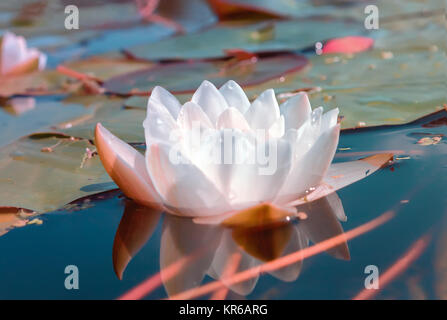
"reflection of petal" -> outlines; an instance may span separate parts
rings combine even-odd
[[[303,231],[302,231],[300,226],[293,226],[293,232],[291,237],[281,256],[284,256],[296,252],[300,252],[300,250],[307,248],[309,242]],[[295,281],[298,277],[301,271],[303,260],[299,260],[282,268],[269,272],[272,276],[286,282],[290,282]]]
[[[160,270],[163,283],[168,294],[170,296],[188,289],[199,286],[211,264],[217,247],[220,241],[222,229],[216,227],[204,226],[194,224],[192,220],[184,218],[177,217],[170,215],[166,215],[164,219],[160,252]],[[185,266],[180,274],[168,277],[164,271],[166,267],[187,256],[195,255],[197,253],[197,258],[191,263]]]
[[[302,205],[296,208],[298,211],[306,213],[308,218],[300,222],[300,225],[307,236],[315,244],[334,237],[343,234],[343,230],[341,225],[336,216],[344,216],[343,208],[337,194],[334,193],[324,198],[319,199],[311,203]],[[326,251],[331,255],[340,259],[349,260],[350,256],[348,247],[346,241]]]
[[[124,194],[141,204],[156,207],[160,207],[160,199],[151,182],[149,175],[147,174],[144,157],[132,147],[112,134],[99,123],[98,123],[95,130],[95,142],[98,153],[105,169],[110,176],[123,192]]]
[[[126,206],[115,236],[113,247],[113,264],[115,272],[119,279],[122,279],[123,273],[130,261],[149,239],[157,226],[161,212],[151,208],[139,205],[132,201],[126,201]]]
[[[291,237],[293,231],[293,227],[290,223],[285,223],[278,226],[269,226],[257,228],[234,228],[232,234],[233,239],[241,248],[252,256],[262,261],[271,261],[281,256]]]
[[[219,246],[215,252],[214,258],[211,266],[208,272],[210,276],[217,280],[220,279],[225,285],[226,281],[224,275],[226,266],[234,254],[239,254],[242,256],[234,273],[238,273],[255,267],[260,263],[256,259],[244,252],[233,240],[231,230],[228,229],[223,231],[222,239]],[[227,285],[230,289],[240,295],[246,296],[252,292],[258,280],[259,276],[256,276],[246,281],[232,285]]]

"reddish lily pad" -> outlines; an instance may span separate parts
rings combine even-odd
[[[155,67],[112,78],[105,82],[104,87],[109,92],[121,94],[139,94],[148,95],[154,86],[159,85],[175,93],[185,93],[192,92],[198,88],[203,79],[207,79],[213,82],[217,86],[221,86],[228,80],[233,79],[244,86],[252,86],[260,84],[266,81],[278,78],[286,74],[297,72],[302,69],[308,64],[308,60],[304,56],[293,54],[280,55],[254,58],[247,60],[236,60],[202,61],[201,60],[180,62],[164,64],[160,64]]]

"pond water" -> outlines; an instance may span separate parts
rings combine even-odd
[[[351,299],[356,297],[376,299],[447,299],[447,117],[445,85],[441,85],[446,63],[441,58],[444,44],[440,43],[437,6],[421,1],[390,1],[388,5],[378,2],[388,24],[374,34],[362,30],[363,6],[353,3],[345,9],[325,1],[297,1],[291,24],[310,31],[323,15],[329,23],[342,23],[346,26],[330,32],[330,24],[317,30],[306,39],[294,42],[290,36],[281,34],[287,41],[248,42],[247,50],[300,52],[310,61],[309,66],[279,81],[280,76],[268,68],[266,82],[247,88],[252,98],[266,87],[276,87],[278,93],[286,94],[298,88],[321,87],[323,92],[309,92],[312,105],[339,106],[345,121],[334,162],[355,160],[379,153],[394,153],[394,160],[373,174],[324,198],[297,208],[307,214],[306,220],[295,220],[249,229],[195,224],[191,219],[177,217],[140,206],[124,196],[104,173],[97,157],[86,165],[86,181],[78,162],[91,138],[96,121],[106,122],[123,139],[144,151],[141,121],[145,115],[145,98],[137,97],[133,100],[100,96],[80,96],[66,93],[36,97],[36,106],[27,111],[14,113],[2,102],[0,121],[2,125],[0,171],[1,207],[48,208],[43,215],[30,216],[25,223],[9,222],[11,211],[0,211],[0,299],[115,299],[119,298],[160,299],[169,297],[247,299]],[[179,52],[166,54],[173,45],[172,30],[162,25],[122,25],[136,19],[136,11],[128,7],[129,1],[114,1],[110,8],[102,1],[94,1],[85,22],[90,26],[73,35],[57,31],[56,22],[17,30],[29,37],[29,43],[49,53],[48,69],[55,68],[59,63],[101,54],[118,55],[123,48],[144,57],[195,57],[199,54],[215,58],[215,45],[203,51],[196,31],[205,26],[205,32],[222,32],[222,46],[232,48],[231,35],[218,30],[228,27],[221,24],[215,25],[217,18],[209,9],[202,9],[204,19],[192,18],[188,15],[179,17],[188,33],[179,40]],[[376,45],[372,51],[345,57],[346,67],[315,55],[308,45],[331,38],[359,33],[373,37]],[[213,75],[206,67],[197,77],[193,69],[184,71],[186,80],[178,81],[172,73],[157,73],[164,85],[178,88],[180,101],[185,99],[185,88],[194,87],[201,76]],[[7,193],[9,174],[32,167],[13,167],[22,157],[47,169],[42,172],[33,167],[20,175],[24,186],[23,195]],[[62,152],[41,156],[39,141],[66,139],[62,133],[79,138],[78,147],[66,144]],[[67,290],[65,267],[75,265],[79,271],[79,290]],[[380,277],[380,290],[364,290],[369,266],[377,267]],[[17,14],[20,7],[2,5],[0,28],[15,30],[8,17]],[[126,93],[133,75],[118,75],[111,82],[118,93]],[[427,21],[407,22],[421,18],[418,13],[431,10],[435,12]],[[139,76],[138,81],[148,87],[156,84],[156,80]],[[36,132],[52,133],[50,137],[24,137]],[[237,35],[246,25],[230,24]],[[96,25],[90,12],[102,12]],[[281,13],[288,2],[282,0],[276,9]],[[377,67],[380,72],[372,75],[361,73]],[[392,62],[382,56],[392,50],[394,55]],[[348,129],[361,122],[375,125]],[[119,8],[127,8],[121,19],[116,13]],[[80,117],[69,126],[55,126]],[[66,192],[68,184],[76,186],[72,194]],[[95,100],[104,104],[92,111]],[[425,38],[427,45],[422,47],[419,38]],[[236,37],[233,43],[240,45],[242,40]],[[238,80],[247,80],[247,74],[242,74]],[[344,212],[348,220],[339,221]],[[287,28],[277,25],[276,32]],[[412,39],[405,43],[395,39]],[[247,278],[237,280],[242,273]],[[82,16],[83,2],[79,1]]]

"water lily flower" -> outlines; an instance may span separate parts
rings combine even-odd
[[[7,75],[16,75],[44,69],[46,65],[47,56],[34,48],[28,48],[24,37],[16,35],[10,32],[6,32],[1,38],[0,47],[0,75],[6,76]]]
[[[143,123],[147,148],[144,156],[98,123],[95,132],[97,149],[106,171],[126,195],[141,204],[160,208],[177,215],[196,217],[196,222],[219,223],[233,213],[265,202],[287,211],[294,211],[293,206],[323,197],[374,172],[391,158],[391,154],[384,154],[346,163],[331,164],[338,144],[340,126],[337,122],[339,110],[335,109],[323,114],[323,107],[312,109],[306,93],[299,93],[279,106],[273,89],[266,90],[251,103],[240,86],[235,81],[228,81],[219,90],[210,82],[204,81],[193,95],[190,101],[182,106],[174,96],[161,87],[155,87],[148,101],[147,116]]]

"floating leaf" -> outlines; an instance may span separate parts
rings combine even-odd
[[[113,78],[105,82],[104,86],[107,91],[115,93],[124,94],[136,93],[148,95],[154,86],[159,85],[164,87],[168,90],[177,93],[194,92],[203,80],[207,79],[211,81],[217,86],[221,86],[228,80],[233,79],[242,85],[247,86],[251,86],[259,84],[269,80],[278,78],[286,74],[298,71],[307,65],[307,60],[304,56],[292,54],[283,55],[268,57],[262,57],[249,60],[235,61],[189,61],[166,64],[161,64],[149,69],[135,72]]]
[[[28,136],[0,149],[0,181],[2,192],[0,199],[0,207],[4,206],[24,208],[42,212],[55,210],[76,199],[84,196],[115,188],[115,184],[111,181],[104,169],[98,157],[94,157],[86,162],[81,169],[81,164],[86,148],[93,146],[88,140],[73,139],[69,137],[50,133],[46,134],[42,133]],[[50,148],[51,152],[44,152],[45,148]]]
[[[335,21],[301,20],[293,20],[242,26],[220,25],[202,32],[163,40],[154,45],[144,45],[128,49],[131,53],[138,57],[151,60],[172,59],[191,59],[221,57],[225,55],[225,50],[236,48],[251,52],[274,51],[295,51],[314,46],[316,42],[338,37],[362,34],[364,25],[353,24]],[[263,28],[274,28],[274,37],[257,37],[253,38],[253,34],[259,34],[260,30],[266,30]]]

